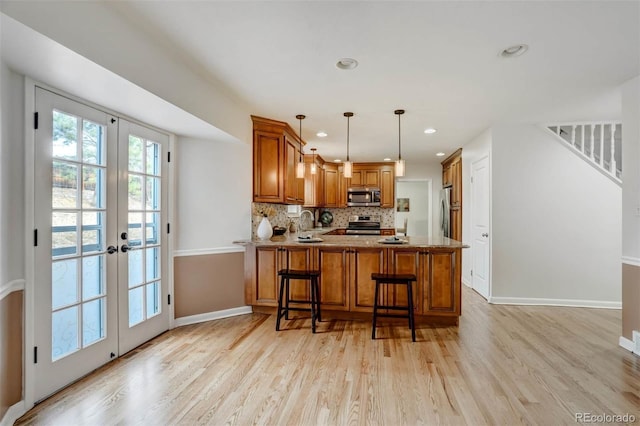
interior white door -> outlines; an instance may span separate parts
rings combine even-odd
[[[161,266],[167,265],[167,210],[168,152],[169,138],[166,134],[120,119],[119,139],[118,220],[120,246],[118,267],[119,285],[119,352],[123,354],[169,329],[168,288],[167,270]]]
[[[117,119],[108,114],[40,88],[36,88],[36,106],[38,125],[35,131],[35,210],[34,347],[35,377],[34,398],[38,401],[109,361],[118,354],[117,311],[117,262],[116,187],[107,183],[117,175]]]
[[[490,190],[489,157],[485,157],[472,163],[471,177],[472,181],[471,185],[472,191],[471,195],[472,213],[472,244],[471,248],[472,254],[472,287],[487,300],[490,296]]]

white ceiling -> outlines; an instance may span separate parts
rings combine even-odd
[[[406,160],[431,161],[439,150],[449,154],[485,129],[499,123],[621,118],[617,86],[640,73],[640,2],[479,1],[475,2],[392,1],[386,2],[326,1],[320,2],[232,1],[120,1],[108,3],[119,15],[150,35],[176,58],[213,83],[222,84],[242,102],[250,105],[253,114],[289,122],[297,130],[296,113],[308,115],[303,124],[303,138],[327,160],[346,157],[346,110],[356,113],[351,120],[351,160],[356,161],[380,161],[385,157],[397,158],[398,122],[393,110],[400,108],[407,110],[402,119],[402,151]],[[500,50],[517,43],[529,44],[529,51],[519,58],[500,58]],[[353,57],[361,63],[356,70],[342,71],[334,65],[342,57]],[[439,129],[435,135],[424,135],[423,130],[429,126]],[[330,135],[320,140],[314,133],[323,130]]]

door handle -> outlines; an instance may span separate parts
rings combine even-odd
[[[121,247],[121,251],[124,253],[125,253],[130,250],[130,248],[127,244],[123,244]]]
[[[487,233],[482,233],[482,237],[487,237],[490,235]]]
[[[111,245],[107,249],[108,254],[112,254],[117,252],[119,247]]]

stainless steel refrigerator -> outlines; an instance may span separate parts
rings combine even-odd
[[[451,191],[451,187],[444,187],[440,192],[440,228],[444,237],[450,238],[451,236],[450,204]]]

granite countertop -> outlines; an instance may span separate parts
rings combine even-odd
[[[251,244],[257,246],[301,246],[305,245],[316,246],[320,245],[325,246],[373,247],[387,246],[392,247],[444,248],[468,248],[469,246],[461,242],[444,237],[425,237],[415,236],[397,237],[406,241],[400,244],[387,244],[378,242],[381,240],[387,239],[392,237],[363,235],[323,235],[330,229],[324,228],[320,230],[312,230],[291,234],[287,233],[280,236],[274,236],[268,240],[261,240],[257,239],[241,241],[235,241],[234,244]],[[320,239],[323,241],[311,242],[300,242],[297,236],[309,236],[313,239]]]

